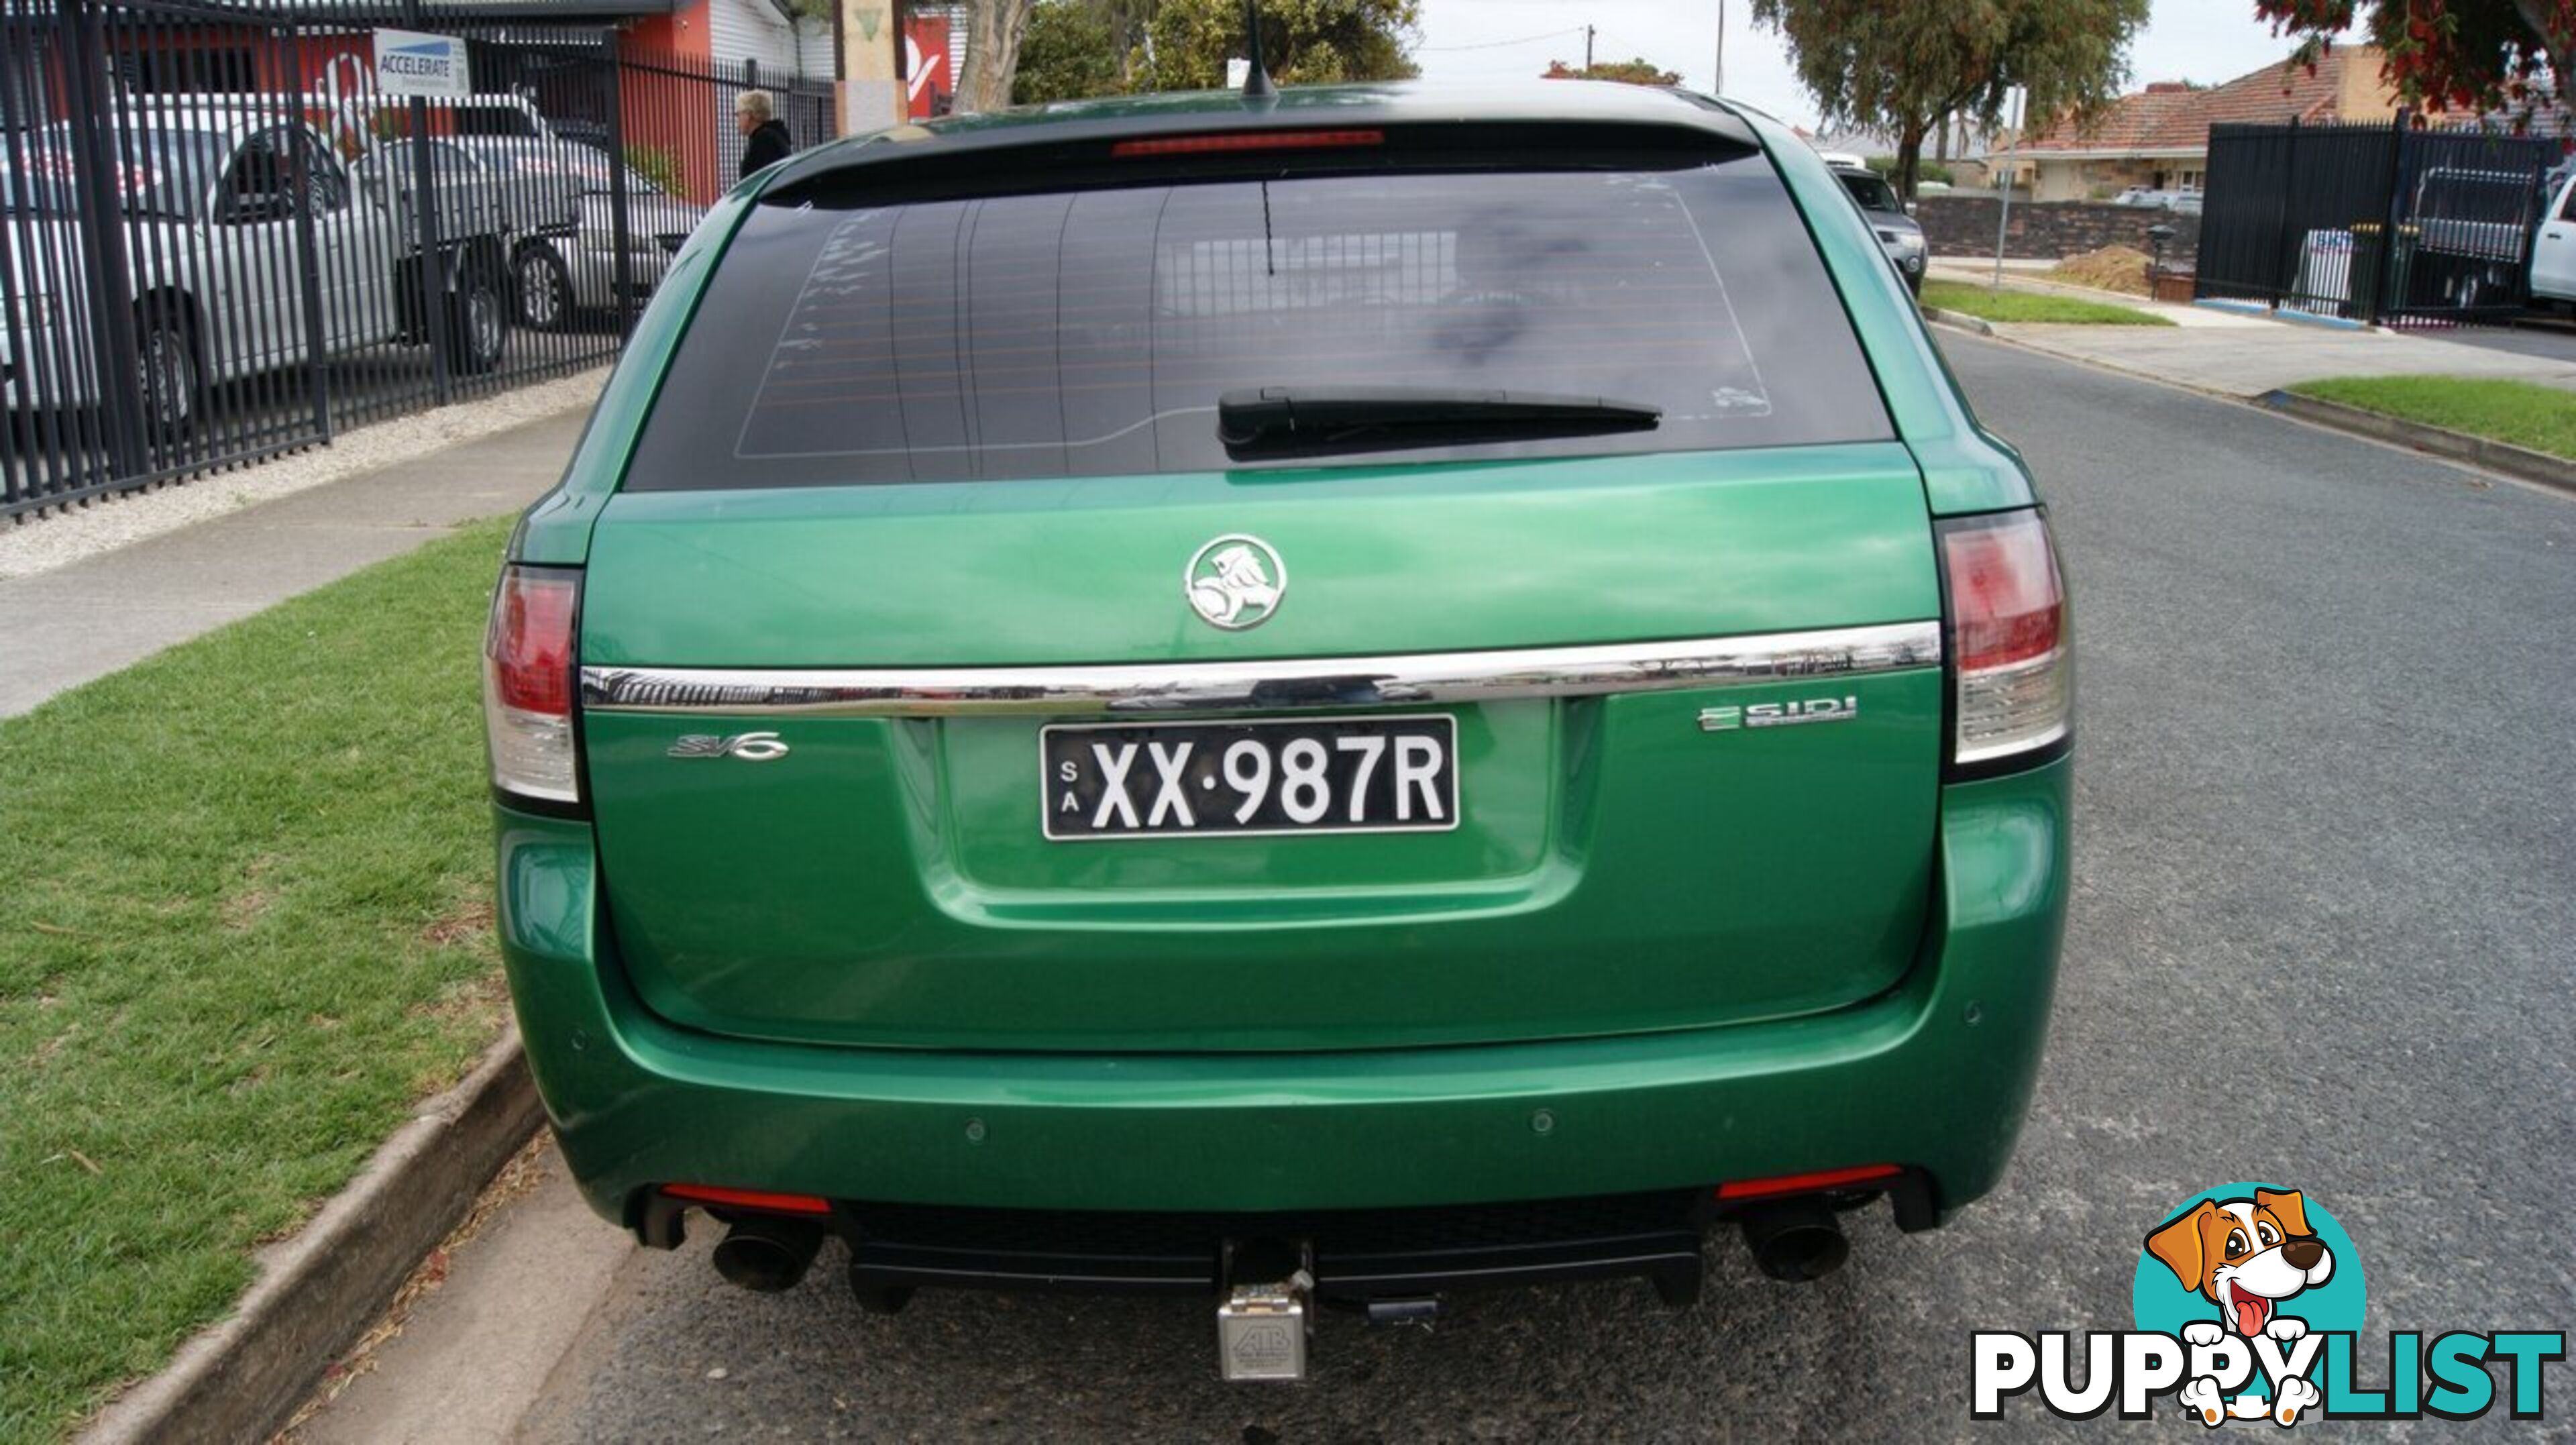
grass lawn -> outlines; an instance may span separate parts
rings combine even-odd
[[[1997,322],[2064,323],[2122,325],[2172,326],[2170,319],[2146,311],[2073,297],[2033,292],[1990,289],[1982,285],[1937,280],[1925,282],[1920,303],[1926,307],[1958,312]]]
[[[59,697],[30,715],[0,723],[0,1241],[0,1442],[58,1439],[120,1382],[155,1370],[190,1332],[225,1313],[252,1276],[252,1248],[294,1230],[428,1094],[453,1083],[489,1043],[507,1008],[489,927],[490,841],[478,698],[480,629],[507,524],[482,523]]]
[[[2367,377],[2339,378],[2298,384],[2290,389],[2306,395],[2576,460],[2576,392],[2512,380],[2430,376]]]

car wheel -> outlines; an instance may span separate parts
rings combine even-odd
[[[203,382],[193,332],[183,316],[157,307],[141,315],[137,338],[138,384],[147,436],[156,443],[174,442],[190,435],[199,422],[203,398]]]
[[[569,323],[573,310],[570,279],[563,261],[550,246],[539,244],[523,249],[513,266],[513,293],[518,324],[533,330],[557,330]]]
[[[461,374],[487,374],[499,365],[507,343],[508,319],[501,287],[491,267],[476,265],[464,271],[449,299],[448,335],[450,363]]]

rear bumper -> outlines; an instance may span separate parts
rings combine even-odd
[[[589,825],[501,812],[498,843],[502,942],[529,1057],[568,1163],[595,1210],[640,1228],[651,1187],[675,1181],[883,1202],[1018,1209],[1267,1212],[1462,1204],[1623,1194],[1874,1163],[1903,1163],[1927,1179],[1937,1217],[1991,1190],[2005,1167],[2030,1094],[2044,1038],[2067,897],[2068,762],[1944,790],[1940,915],[1917,966],[1887,995],[1831,1013],[1769,1023],[1575,1041],[1326,1054],[1056,1055],[841,1049],[729,1040],[677,1029],[647,1012],[627,989],[600,911]]]

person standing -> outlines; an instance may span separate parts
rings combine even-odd
[[[774,102],[770,92],[750,88],[739,95],[735,104],[737,130],[745,139],[739,174],[744,178],[789,156],[794,149],[787,125],[775,115]]]

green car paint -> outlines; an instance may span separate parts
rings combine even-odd
[[[593,714],[585,738],[624,964],[641,997],[667,1019],[713,1033],[805,1041],[1002,1049],[1347,1048],[1618,1032],[1811,1012],[1864,999],[1896,981],[1919,942],[1939,760],[1940,672],[1923,669],[1750,694],[1746,700],[1851,697],[1857,723],[1761,732],[1711,747],[1693,719],[1743,689],[1487,705],[1461,711],[1463,826],[1440,836],[1364,835],[1301,848],[1258,839],[1164,839],[1072,850],[1037,836],[1029,769],[1039,719],[878,720]],[[1740,635],[1918,620],[1940,613],[1918,481],[1903,447],[1882,443],[1731,455],[1660,454],[1491,465],[1349,467],[1332,471],[732,492],[713,514],[700,493],[629,493],[611,501],[588,581],[584,660],[599,666],[994,666],[1454,652],[1642,638]],[[1209,628],[1173,601],[1172,558],[1235,528],[1259,534],[1295,560],[1298,595],[1250,638]],[[674,777],[667,751],[679,735],[781,728],[791,755],[758,767]],[[1427,577],[1525,576],[1464,606],[1424,592]],[[1006,577],[1012,588],[959,629],[956,578]],[[1530,537],[1551,538],[1548,568],[1521,565]],[[1768,820],[1796,818],[1792,848]]]
[[[632,991],[600,907],[599,855],[589,825],[505,811],[499,826],[500,920],[508,969],[531,1059],[569,1166],[595,1209],[632,1225],[644,1189],[670,1179],[717,1178],[827,1197],[1078,1209],[1235,1210],[1451,1203],[1676,1187],[1886,1159],[1918,1165],[1935,1178],[1944,1215],[1993,1188],[2010,1156],[2040,1059],[2067,896],[2067,762],[2012,776],[1942,789],[1934,901],[1913,964],[1893,989],[1817,1017],[1551,1042],[1352,1052],[1061,1055],[836,1048],[721,1039],[659,1019]]]
[[[2001,1178],[2037,1070],[2066,906],[2068,762],[1945,781],[1947,673],[1927,666],[1825,684],[1858,704],[1852,723],[1714,738],[1691,725],[1701,708],[1806,698],[1812,680],[1455,707],[1466,823],[1448,834],[1050,844],[1037,836],[1031,786],[1039,718],[781,718],[592,711],[581,722],[593,817],[498,808],[501,940],[531,1061],[572,1171],[599,1212],[634,1226],[650,1189],[677,1180],[854,1199],[1026,1208],[1261,1211],[1513,1200],[1686,1186],[1884,1161],[1920,1169],[1943,1218]],[[712,212],[645,313],[562,484],[524,520],[513,560],[584,568],[581,661],[595,667],[961,667],[1346,657],[1741,635],[1939,618],[1934,520],[2034,505],[2021,459],[1978,426],[1895,275],[1829,170],[1782,126],[1706,102],[1756,135],[1798,206],[1870,366],[1895,439],[1750,452],[708,493],[619,490],[709,276],[756,199],[748,186]],[[1150,98],[943,123],[811,152],[768,174],[767,186],[942,144],[962,154],[1044,136],[1321,124],[1345,113],[1456,119],[1483,113],[1400,87],[1295,89],[1255,116],[1231,95]],[[1295,558],[1298,590],[1256,634],[1210,630],[1177,605],[1179,558],[1214,534],[1246,528]],[[794,751],[761,766],[674,766],[679,736],[778,729]]]

